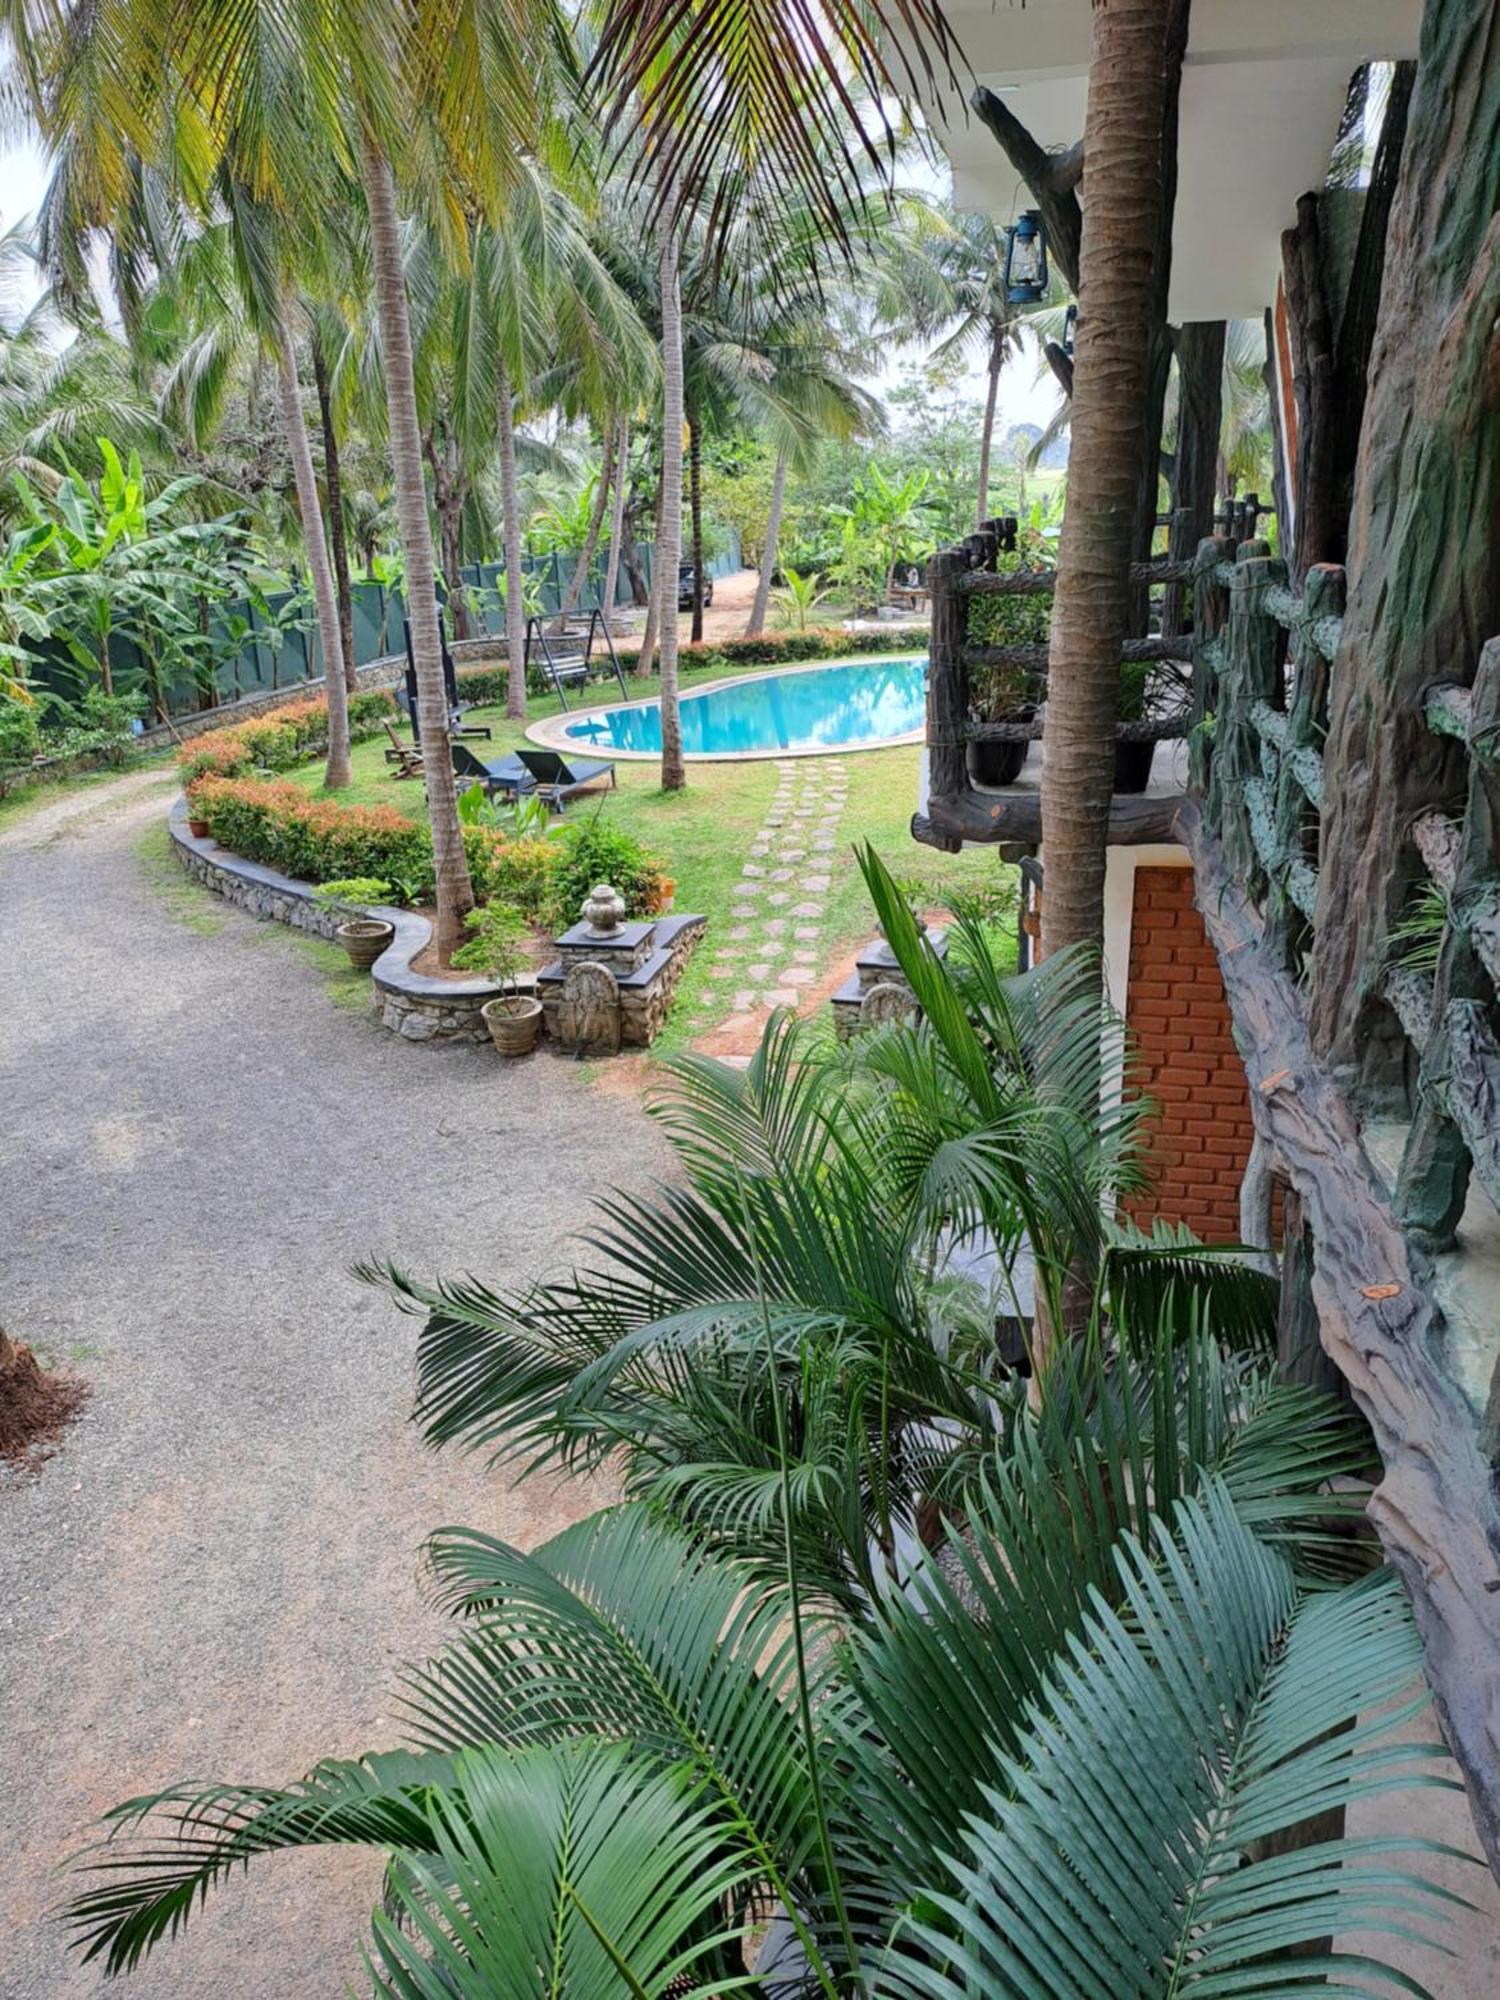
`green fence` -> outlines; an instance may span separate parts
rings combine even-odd
[[[214,608],[208,628],[217,658],[214,697],[189,673],[161,674],[166,708],[176,716],[255,694],[293,687],[323,676],[321,646],[310,607],[293,617],[294,593],[269,593],[264,601],[270,619],[244,599]],[[373,580],[357,579],[352,584],[355,656],[358,665],[405,650],[405,619],[401,593]],[[504,609],[499,584],[501,564],[467,565],[461,573],[468,593],[470,624],[476,636],[503,637]],[[557,552],[524,558],[528,602],[546,615],[558,612],[577,557]],[[111,642],[111,662],[117,686],[149,685],[156,678],[137,643],[121,634]],[[77,692],[77,669],[60,646],[39,660],[34,679],[65,699]],[[580,600],[585,609],[599,604],[607,572],[606,550],[596,555]],[[721,576],[741,567],[738,539],[732,536],[724,554],[708,563],[709,575]],[[618,568],[615,604],[629,603],[631,588],[622,563]],[[652,575],[652,547],[637,546],[637,562],[649,585]],[[248,631],[236,649],[232,632],[241,621]]]

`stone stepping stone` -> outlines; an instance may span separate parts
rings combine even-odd
[[[805,901],[792,907],[791,915],[811,919],[823,917],[824,907],[822,903],[813,901]]]
[[[768,880],[777,883],[783,883],[795,879],[794,869],[787,867],[781,867],[771,871]]]
[[[766,935],[778,936],[784,932],[786,927],[786,920],[778,917],[766,921],[761,927]]]
[[[794,936],[797,940],[807,942],[818,940],[821,935],[820,928],[815,925],[800,925],[795,928]]]
[[[790,864],[801,861],[806,858],[806,850],[801,848],[785,848],[780,851],[780,859],[784,862]]]
[[[748,878],[763,878],[767,872],[764,867],[753,861],[746,861],[742,867],[742,876]]]
[[[814,983],[816,975],[813,969],[804,965],[793,965],[782,970],[778,976],[783,986],[807,986]]]
[[[797,990],[793,987],[781,987],[764,991],[760,996],[763,1004],[772,1007],[796,1007],[799,997]]]
[[[757,917],[760,913],[753,904],[738,904],[731,907],[731,916],[737,919],[752,919]]]
[[[803,878],[802,886],[809,892],[821,894],[827,892],[831,886],[831,877],[827,874],[809,874]]]
[[[745,976],[758,984],[770,979],[772,972],[771,964],[765,962],[747,966]]]
[[[743,989],[735,993],[731,1002],[732,1012],[746,1012],[754,1008],[757,1003],[757,995],[752,989]]]
[[[753,934],[753,928],[749,925],[740,925],[731,929],[727,934],[731,940],[740,941],[749,939]]]
[[[819,952],[810,947],[801,947],[793,951],[792,958],[798,964],[816,964],[820,956]]]
[[[811,845],[814,850],[825,851],[834,849],[837,844],[836,837],[832,832],[826,833],[815,832],[812,836]]]
[[[785,890],[777,890],[767,896],[766,901],[771,907],[781,907],[787,904],[791,899]]]

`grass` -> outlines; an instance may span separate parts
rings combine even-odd
[[[226,919],[222,905],[188,876],[174,857],[171,839],[165,818],[157,818],[148,823],[136,840],[136,852],[150,887],[173,920],[203,936],[216,936],[223,930]]]

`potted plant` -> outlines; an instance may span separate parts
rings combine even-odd
[[[1142,794],[1149,785],[1156,744],[1154,737],[1137,740],[1116,736],[1114,790],[1117,794]],[[1151,664],[1143,662],[1126,662],[1120,667],[1118,719],[1121,724],[1140,722],[1146,718],[1147,700],[1152,674]]]
[[[368,905],[388,902],[392,894],[391,883],[380,878],[347,878],[326,883],[314,889],[314,902],[320,909],[340,919],[334,934],[357,970],[368,971],[393,941],[395,929],[393,922],[370,916]]]
[[[472,937],[453,954],[454,967],[483,975],[506,989],[480,1009],[497,1052],[510,1058],[528,1053],[535,1047],[541,1025],[542,1005],[533,995],[520,993],[517,984],[532,964],[527,948],[530,932],[523,914],[513,905],[495,899],[469,912],[464,921]]]
[[[1050,634],[1051,598],[1044,593],[1032,595],[980,594],[970,600],[966,633],[971,644],[979,646],[1045,646]],[[973,665],[969,673],[969,716],[974,722],[1030,724],[1036,718],[1038,694],[1035,676],[1022,665]],[[1019,776],[1031,749],[1030,738],[1015,740],[980,739],[969,742],[966,755],[970,778],[977,784],[994,787],[1012,784]],[[1002,555],[997,568],[1004,574],[1017,574],[1029,567],[1018,554]]]
[[[187,821],[190,834],[196,839],[204,839],[209,837],[209,826],[207,821],[201,817],[197,809],[195,798],[195,787],[190,784],[186,791]]]

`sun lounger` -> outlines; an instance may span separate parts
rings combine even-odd
[[[554,809],[560,810],[568,800],[598,785],[606,777],[611,788],[616,784],[614,764],[604,760],[564,759],[557,751],[524,749],[515,754],[532,779],[537,795],[545,798]]]

